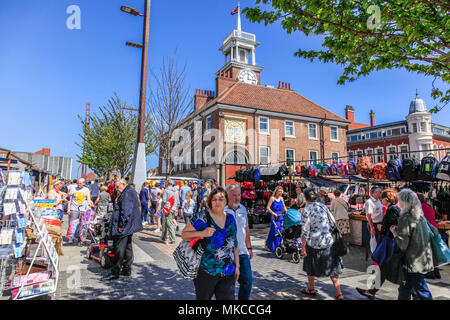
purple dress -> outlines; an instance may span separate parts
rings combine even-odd
[[[277,222],[274,217],[275,216],[271,215],[270,230],[268,236],[266,240],[266,244],[270,251],[275,252],[276,247],[280,245],[282,241],[282,239],[279,235],[278,238],[276,235],[278,231],[275,227],[274,223],[276,224],[280,232],[282,231],[283,217],[282,215],[283,205],[282,199],[278,200],[280,201],[274,200],[271,206],[271,210],[276,214],[280,216]]]

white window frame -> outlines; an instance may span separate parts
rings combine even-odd
[[[407,144],[400,144],[402,145],[398,145],[397,148],[398,152],[401,152],[401,148],[404,147],[406,147],[408,153],[404,154],[399,154],[400,159],[409,158],[410,154],[409,153],[409,145]]]
[[[211,129],[212,127],[212,116],[207,116],[206,119],[205,128],[207,129],[204,131],[207,131]]]
[[[285,120],[285,137],[296,138],[295,133],[295,122],[292,120]],[[291,135],[287,133],[287,122],[291,122],[292,124],[292,132],[293,134]]]
[[[186,154],[185,158],[186,170],[190,170],[191,168],[191,151],[189,150],[190,151]]]
[[[379,147],[378,147],[374,149],[374,154],[378,164],[378,162],[383,162],[384,160],[384,155],[383,153],[384,149]],[[381,154],[378,153],[379,150],[381,150]],[[377,157],[381,157],[381,159],[380,159]]]
[[[361,149],[357,149],[355,152],[355,159],[354,159],[355,161],[359,159],[359,158],[363,156],[364,152],[365,151]],[[358,154],[360,153],[361,155]]]
[[[355,156],[355,155],[354,151],[348,151],[348,158],[349,160],[353,160]]]
[[[318,151],[314,150],[309,150],[309,160],[312,160],[313,157],[311,157],[311,153],[315,153],[316,155],[316,160],[312,161],[310,161],[311,166],[312,165],[314,165],[312,164],[317,165],[318,161],[318,157],[319,155]]]
[[[364,153],[371,158],[372,163],[375,163],[374,150],[373,148],[367,148]],[[369,151],[371,151],[370,155],[369,156]]]
[[[265,134],[269,135],[270,133],[270,121],[269,117],[261,116],[259,116],[258,119],[258,130],[259,134]],[[267,131],[261,131],[261,119],[267,119]]]
[[[314,140],[318,140],[317,128],[317,124],[315,123],[308,123],[308,135],[309,139]],[[311,137],[310,132],[311,134],[310,129],[311,129],[310,126],[313,125],[315,126],[315,137]]]
[[[330,141],[339,142],[339,127],[335,126],[330,126]],[[332,136],[332,128],[336,128],[336,133],[337,139],[333,139]]]
[[[338,152],[331,152],[331,156],[332,160],[330,161],[339,161],[340,153]],[[333,158],[333,154],[337,154],[337,158],[335,159]]]
[[[286,162],[288,160],[287,155],[287,151],[293,151],[293,157],[292,162],[295,162],[295,157],[296,159],[295,155],[295,151],[297,150],[290,148],[286,148],[285,151],[285,158]]]
[[[268,146],[259,146],[259,164],[266,165],[270,164],[270,147]],[[261,155],[261,150],[264,149],[262,148],[267,149],[267,163],[262,163],[261,160],[262,156]]]
[[[395,158],[397,155],[397,153],[395,153],[399,150],[397,150],[397,146],[392,144],[386,147],[386,151],[387,161],[388,161]],[[393,155],[390,151],[390,148],[394,148],[394,153]]]
[[[206,146],[204,150],[204,153],[205,165],[208,166],[212,164],[211,150],[211,146]]]
[[[411,130],[413,134],[414,133],[418,133],[419,131],[419,127],[416,122],[415,122],[411,124],[412,126]]]
[[[203,162],[202,161],[201,155],[201,151],[202,150],[199,149],[195,150],[194,157],[194,164],[195,162],[194,168],[198,168],[199,166],[201,167]]]

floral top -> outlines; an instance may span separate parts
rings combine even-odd
[[[334,218],[326,205],[318,202],[314,202],[304,208],[302,216],[302,237],[304,236],[308,245],[309,246],[316,249],[325,249],[330,247],[333,243],[333,239],[330,230],[331,232],[332,227],[330,225],[329,218],[333,224],[335,223]]]
[[[227,214],[225,225],[223,229],[218,226],[211,216],[211,227],[215,228],[216,230],[212,237],[207,237],[206,247],[200,264],[200,267],[210,275],[223,277],[232,275],[235,273],[236,267],[234,263],[234,250],[238,247],[236,222],[232,214]],[[202,231],[208,227],[206,215],[206,211],[201,211],[195,214],[194,214],[190,221],[194,228],[198,231]]]

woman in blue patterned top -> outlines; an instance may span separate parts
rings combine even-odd
[[[237,231],[235,219],[232,214],[227,214],[224,209],[228,201],[227,193],[223,188],[219,187],[211,192],[207,199],[207,210],[195,213],[182,232],[182,239],[189,242],[197,238],[206,239],[206,245],[204,253],[202,257],[197,277],[194,281],[197,300],[210,300],[214,294],[217,300],[235,300],[235,282],[239,277],[239,255],[238,244],[236,235]]]
[[[304,192],[306,203],[302,216],[302,255],[304,256],[303,269],[307,274],[308,280],[308,288],[302,289],[301,292],[311,296],[315,296],[316,292],[314,288],[314,283],[315,277],[330,277],[335,288],[335,296],[336,300],[343,300],[344,298],[340,289],[339,274],[342,273],[343,266],[341,258],[332,251],[333,238],[331,234],[331,231],[335,223],[334,218],[327,206],[317,201],[318,197],[317,193],[311,188],[306,188]]]

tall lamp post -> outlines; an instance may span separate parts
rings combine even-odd
[[[151,0],[145,0],[144,14],[140,14],[138,10],[127,6],[122,6],[121,11],[137,16],[144,16],[143,35],[143,39],[142,44],[136,44],[129,42],[126,43],[127,46],[137,47],[142,49],[141,71],[140,92],[138,134],[132,173],[132,180],[135,185],[137,190],[140,191],[141,186],[147,180],[146,163],[145,141],[144,137],[145,129],[145,107],[146,95],[147,77],[148,55],[148,46],[150,18],[150,14]]]

